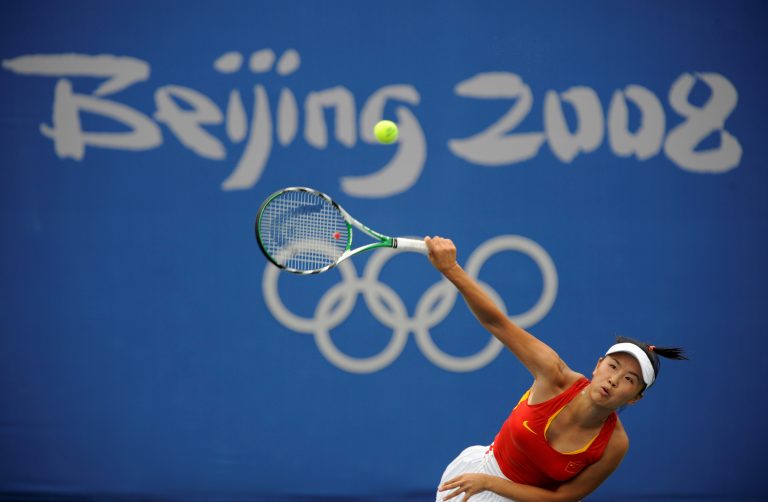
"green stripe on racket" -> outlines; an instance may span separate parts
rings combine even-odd
[[[260,249],[271,262],[282,269],[297,274],[317,274],[329,270],[348,258],[365,251],[381,248],[390,248],[427,254],[427,247],[422,240],[398,237],[394,238],[379,233],[360,223],[327,195],[314,189],[303,187],[288,187],[273,193],[262,204],[255,219],[255,233]],[[352,249],[353,228],[355,227],[377,241]]]

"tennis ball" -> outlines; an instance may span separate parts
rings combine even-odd
[[[390,144],[397,141],[399,133],[397,125],[393,122],[388,120],[381,120],[374,126],[374,135],[379,142],[383,144]]]

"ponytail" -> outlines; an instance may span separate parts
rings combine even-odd
[[[684,353],[683,349],[679,347],[657,347],[650,344],[649,350],[657,355],[668,359],[681,360],[686,360],[688,359]]]
[[[641,349],[647,356],[651,363],[653,371],[653,381],[657,378],[660,371],[660,363],[659,356],[669,359],[678,360],[688,360],[682,347],[659,347],[642,342],[627,337],[619,336],[615,339],[617,343],[630,343],[635,345]]]

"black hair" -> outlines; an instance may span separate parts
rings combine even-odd
[[[631,343],[641,348],[648,357],[654,370],[655,377],[657,379],[660,371],[660,363],[659,356],[670,359],[679,360],[685,360],[689,359],[685,356],[684,351],[681,347],[665,347],[655,346],[626,337],[622,336],[618,336],[616,339],[616,343]]]

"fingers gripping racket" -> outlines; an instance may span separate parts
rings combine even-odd
[[[427,247],[422,240],[389,237],[368,228],[350,215],[327,195],[311,188],[299,187],[289,187],[272,194],[263,202],[256,216],[255,227],[256,238],[262,251],[271,262],[282,269],[297,274],[315,274],[325,272],[358,253],[378,248],[390,248],[427,254]],[[353,226],[377,241],[352,249]]]

